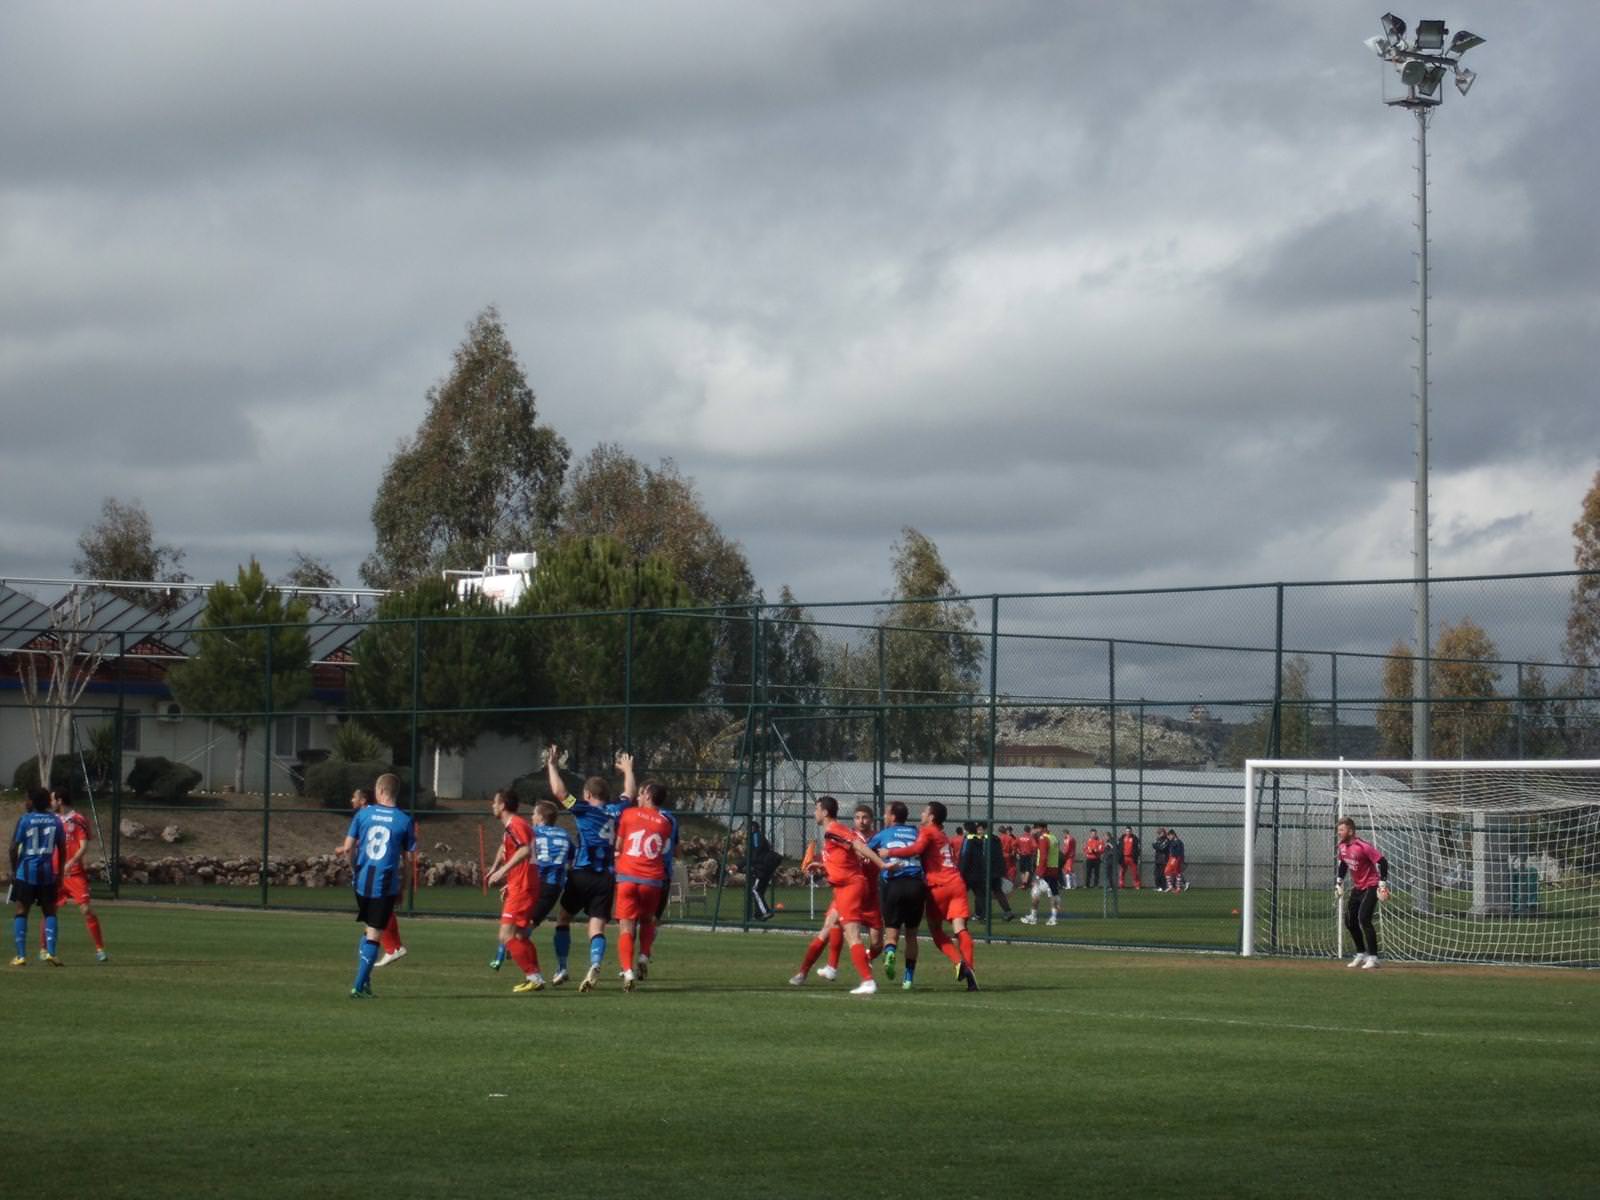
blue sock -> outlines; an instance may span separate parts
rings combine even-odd
[[[604,934],[591,936],[590,941],[590,964],[592,968],[599,968],[604,958],[606,946],[606,938]]]
[[[915,963],[907,963],[904,968],[903,976],[906,982],[910,982],[914,979]]]
[[[44,917],[44,930],[47,953],[53,956],[56,952],[58,933],[58,918],[54,914]]]
[[[380,943],[363,938],[358,951],[358,968],[354,985],[355,989],[359,991],[367,989],[374,964],[380,953]]]
[[[559,970],[564,971],[568,969],[568,962],[572,938],[569,927],[557,927],[554,934],[554,946]]]
[[[27,919],[26,915],[15,915],[13,919],[13,927],[16,950],[16,957],[21,958],[26,958]]]
[[[502,965],[506,960],[508,953],[506,945],[501,944],[497,946],[495,961],[496,965]]]

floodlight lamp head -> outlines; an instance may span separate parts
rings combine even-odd
[[[1468,69],[1458,66],[1455,70],[1455,85],[1459,93],[1464,96],[1468,93],[1476,78],[1476,73]]]
[[[1445,68],[1439,65],[1431,65],[1424,71],[1422,80],[1418,85],[1418,93],[1425,97],[1431,97],[1436,94],[1441,84]]]
[[[1480,36],[1464,30],[1458,30],[1454,35],[1449,47],[1449,52],[1458,56],[1475,46],[1483,44],[1486,39]]]
[[[1416,30],[1415,45],[1416,50],[1429,51],[1443,50],[1445,43],[1445,36],[1448,31],[1443,20],[1419,20]]]
[[[1391,44],[1400,44],[1403,40],[1407,27],[1405,22],[1392,13],[1386,13],[1379,19],[1385,33],[1383,34]]]
[[[1401,68],[1400,73],[1401,82],[1409,87],[1417,87],[1421,85],[1427,71],[1427,64],[1417,60],[1407,60]]]
[[[1389,59],[1394,49],[1393,45],[1384,36],[1378,35],[1365,40],[1364,44],[1379,58],[1385,60]]]

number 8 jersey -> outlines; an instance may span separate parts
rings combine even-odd
[[[678,835],[676,819],[668,812],[654,807],[632,806],[623,811],[618,821],[616,871],[618,881],[660,886],[666,881],[667,868],[676,847]]]
[[[412,819],[399,808],[378,804],[364,807],[355,811],[347,835],[356,842],[353,884],[356,894],[365,897],[379,897],[398,894],[403,890],[403,855],[417,847]]]

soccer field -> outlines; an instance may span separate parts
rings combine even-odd
[[[1590,972],[1399,967],[1361,973],[1333,964],[999,945],[979,948],[980,993],[968,995],[926,945],[916,990],[853,998],[847,958],[838,984],[786,985],[805,944],[794,936],[663,931],[649,983],[630,996],[615,984],[614,930],[602,990],[585,997],[572,986],[513,997],[514,970],[487,971],[494,933],[488,921],[407,921],[408,958],[376,973],[374,1001],[349,1000],[357,926],[335,915],[110,905],[101,906],[113,962],[95,967],[74,911],[62,920],[64,970],[34,962],[0,976],[12,1132],[0,1157],[6,1195],[455,1195],[504,1191],[588,1197],[1110,1195],[1593,1195],[1600,1170],[1594,1091],[1600,1072],[1600,975]]]

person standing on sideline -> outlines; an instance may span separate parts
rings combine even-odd
[[[1128,885],[1128,878],[1131,873],[1135,890],[1143,889],[1139,874],[1139,866],[1141,854],[1141,842],[1130,827],[1125,827],[1116,847],[1121,864],[1120,887],[1125,889]]]
[[[1337,875],[1335,890],[1337,896],[1343,896],[1347,873],[1351,878],[1352,885],[1346,907],[1346,925],[1355,944],[1356,952],[1348,967],[1372,969],[1379,967],[1377,938],[1373,918],[1377,902],[1389,900],[1388,861],[1375,846],[1357,837],[1355,822],[1346,816],[1337,822]]]
[[[1044,822],[1038,822],[1035,828],[1034,838],[1037,849],[1037,876],[1031,891],[1030,913],[1022,919],[1024,924],[1037,924],[1037,913],[1040,899],[1048,894],[1052,911],[1045,925],[1052,926],[1058,924],[1060,883],[1060,847]]]
[[[400,780],[388,772],[377,779],[375,786],[376,803],[356,810],[339,854],[355,852],[353,885],[358,919],[364,926],[364,936],[358,948],[358,968],[350,994],[352,998],[371,997],[370,974],[380,954],[381,932],[388,924],[403,890],[406,870],[414,868],[416,849],[415,827],[410,817],[396,806]]]
[[[57,935],[56,901],[65,855],[66,833],[61,821],[50,811],[50,795],[45,789],[36,787],[27,791],[27,807],[19,818],[10,841],[9,856],[13,881],[12,890],[15,903],[13,926],[16,955],[11,962],[12,967],[26,967],[28,914],[35,902],[40,906],[45,932],[45,961],[56,966],[62,965],[55,955]]]
[[[1169,836],[1167,828],[1159,827],[1156,832],[1153,842],[1153,863],[1154,887],[1156,891],[1164,891],[1166,887],[1165,869],[1169,856]]]
[[[1102,858],[1106,846],[1100,838],[1097,830],[1092,829],[1085,844],[1086,874],[1086,887],[1094,887],[1099,884]]]
[[[78,906],[95,947],[95,959],[102,964],[110,959],[105,949],[101,927],[92,905],[90,877],[83,861],[92,833],[89,821],[74,809],[68,792],[60,787],[50,791],[50,808],[62,824],[65,837],[65,860],[56,901],[58,910],[70,901]],[[49,954],[41,931],[41,959],[47,959]]]
[[[1022,832],[1017,838],[1017,887],[1028,887],[1032,883],[1035,866],[1036,845],[1032,836],[1031,827],[1025,825]]]
[[[773,912],[766,894],[782,861],[782,857],[773,847],[767,835],[759,823],[752,821],[749,827],[749,850],[751,863],[750,894],[754,918],[763,921],[771,919]]]
[[[1184,872],[1185,858],[1185,846],[1175,829],[1167,829],[1167,859],[1164,869],[1167,893],[1172,894],[1186,890],[1188,885]]]
[[[1071,890],[1075,885],[1075,862],[1077,851],[1077,842],[1075,836],[1069,831],[1063,831],[1061,846],[1062,862],[1062,886],[1064,890]]]

